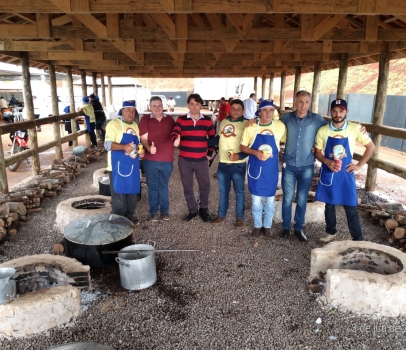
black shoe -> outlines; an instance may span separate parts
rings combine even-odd
[[[282,238],[289,238],[290,236],[290,230],[288,229],[283,229],[281,235]]]
[[[306,236],[302,230],[298,231],[296,231],[295,229],[294,234],[298,239],[299,241],[303,242],[307,242],[308,240]]]
[[[200,208],[199,211],[199,215],[204,222],[211,222],[211,220],[212,220],[208,209],[206,208]]]
[[[199,214],[197,212],[193,212],[191,213],[190,213],[182,219],[184,220],[182,221],[189,221],[191,220]]]

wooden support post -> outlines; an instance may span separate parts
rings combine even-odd
[[[318,113],[319,92],[320,88],[321,65],[320,63],[321,62],[317,62],[314,67],[314,73],[313,84],[311,102],[311,108],[312,112],[317,113]]]
[[[109,101],[109,105],[113,105],[113,98],[112,87],[112,83],[111,76],[108,76],[108,89]]]
[[[87,96],[88,96],[87,91],[86,74],[87,73],[83,70],[81,70],[81,85],[82,93],[82,97]]]
[[[261,97],[265,99],[266,97],[266,77],[264,74],[262,77],[262,90]]]
[[[301,76],[301,66],[296,66],[295,71],[295,75],[294,88],[293,95],[294,97],[299,90],[300,90]]]
[[[272,73],[270,74],[269,87],[269,93],[268,97],[271,101],[272,100],[274,99],[273,95],[274,97],[274,73]]]
[[[70,66],[68,66],[67,69],[67,79],[69,96],[70,108],[70,113],[74,113],[75,111],[75,107],[74,94],[73,85],[72,70]],[[77,133],[76,120],[72,118],[71,123],[71,129],[73,134]],[[73,147],[75,147],[78,145],[78,141],[76,137],[73,141]]]
[[[106,94],[105,85],[104,76],[105,75],[101,74],[101,88],[102,102],[101,102],[103,107],[107,106],[106,105]]]
[[[389,67],[390,55],[388,51],[384,51],[380,53],[379,60],[379,73],[377,87],[376,99],[374,109],[373,122],[373,128],[379,126],[383,124],[384,114],[386,107],[386,100],[388,83],[389,73]],[[375,190],[377,174],[377,168],[373,161],[368,166],[366,181],[365,186],[366,191],[373,191]],[[376,133],[372,131],[371,138],[375,146],[375,150],[370,160],[378,159],[379,155],[381,139],[382,138],[381,134]]]
[[[6,171],[6,167],[4,166],[5,162],[5,156],[2,141],[2,137],[0,134],[0,164],[2,164],[2,166],[0,166],[0,193],[6,194],[9,191],[8,186],[7,175]],[[7,137],[7,135],[4,136]]]
[[[98,95],[97,78],[97,74],[96,72],[92,72],[92,77],[93,93],[96,95]]]
[[[283,70],[281,73],[281,82],[280,99],[280,108],[281,110],[285,110],[285,98],[286,80],[286,70]]]
[[[342,53],[340,57],[340,65],[338,82],[337,91],[337,99],[345,99],[345,94],[347,78],[348,68],[348,54],[346,53]]]
[[[254,78],[254,92],[256,96],[257,97],[258,97],[257,93],[258,89],[257,83],[258,85],[258,80],[256,76]]]
[[[29,67],[29,56],[28,52],[21,52],[22,77],[23,87],[23,93],[25,105],[27,120],[31,121],[35,121],[34,114],[34,109],[32,96]],[[29,138],[30,142],[30,148],[35,151],[32,157],[32,172],[34,176],[39,174],[40,170],[40,163],[38,151],[38,145],[37,132],[35,127],[28,129]]]
[[[51,92],[52,104],[52,114],[59,116],[58,101],[57,89],[55,69],[52,64],[48,64],[49,77],[50,81]],[[53,129],[54,139],[56,142],[55,151],[55,155],[56,159],[63,159],[63,154],[62,149],[60,129],[60,120],[53,122]]]

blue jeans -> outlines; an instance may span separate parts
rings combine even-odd
[[[168,185],[171,174],[173,170],[173,162],[161,162],[157,161],[143,160],[143,165],[145,173],[148,190],[148,198],[150,210],[150,214],[153,215],[158,214],[160,209],[161,214],[169,214],[169,194]]]
[[[302,167],[287,166],[282,168],[282,188],[283,192],[282,213],[282,217],[283,221],[282,225],[283,229],[290,229],[292,216],[292,206],[296,185],[297,183],[296,202],[296,209],[294,219],[295,222],[293,230],[298,231],[302,230],[305,222],[305,217],[308,194],[311,186],[314,174],[314,164]]]
[[[343,205],[346,214],[348,227],[353,240],[358,241],[363,241],[362,231],[356,206],[347,206]],[[334,235],[337,232],[336,227],[336,205],[326,204],[325,207],[326,233]]]
[[[229,201],[231,185],[233,181],[233,185],[236,196],[236,203],[235,214],[237,219],[244,219],[245,205],[245,200],[244,185],[246,169],[246,163],[221,163],[220,161],[218,168],[217,175],[219,186],[220,195],[218,211],[218,216],[224,218],[225,218],[229,207]]]
[[[254,222],[254,228],[261,228],[262,226],[265,228],[271,228],[272,224],[272,221],[274,213],[274,196],[270,197],[265,197],[253,195],[251,193],[252,203],[252,211]],[[262,225],[262,213],[264,210],[264,221]],[[265,205],[262,204],[263,197],[265,200]]]

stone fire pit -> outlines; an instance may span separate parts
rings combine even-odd
[[[67,200],[60,202],[57,207],[56,212],[56,218],[55,225],[58,230],[63,234],[66,225],[76,219],[92,215],[102,214],[106,214],[111,212],[111,197],[99,195],[89,195],[91,196],[86,196],[71,198]]]
[[[353,310],[365,314],[379,314],[383,316],[397,316],[406,314],[406,254],[391,247],[370,242],[342,241],[328,244],[322,248],[312,249],[311,257],[310,279],[325,280],[326,284],[325,296],[332,306],[337,306],[345,310]]]
[[[47,254],[22,257],[9,261],[0,265],[0,267],[11,267],[16,269],[16,279],[19,291],[19,298],[0,306],[0,336],[13,337],[21,337],[48,330],[48,329],[68,323],[78,316],[80,309],[80,289],[90,289],[90,269],[88,265],[83,265],[74,259]]]

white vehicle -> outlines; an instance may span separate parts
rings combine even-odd
[[[205,106],[211,111],[216,110],[219,104],[221,96],[227,100],[230,98],[237,98],[244,99],[243,91],[246,92],[251,90],[251,85],[253,86],[253,78],[195,78],[194,89],[194,93],[198,94],[202,97],[203,101],[203,106]]]
[[[163,106],[163,111],[167,111],[168,109],[168,105],[167,98],[163,95],[152,95],[151,98],[155,96],[159,96],[157,97],[161,98]]]

